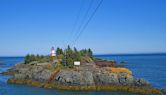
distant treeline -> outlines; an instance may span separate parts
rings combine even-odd
[[[39,55],[30,54],[26,55],[25,60],[25,64],[27,64],[35,61],[40,62],[50,62],[56,59],[61,60],[60,62],[64,65],[69,66],[73,66],[74,61],[81,61],[83,57],[88,57],[92,59],[93,59],[93,53],[91,49],[90,48],[88,49],[77,50],[77,48],[73,47],[75,48],[72,48],[69,46],[68,45],[67,49],[63,49],[58,47],[56,50],[56,56],[54,57],[49,56]]]

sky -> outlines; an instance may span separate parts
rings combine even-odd
[[[90,21],[85,29],[80,36],[76,36],[80,32],[78,27],[83,27],[93,13],[98,4],[99,4],[100,0],[36,0],[0,0],[0,56],[23,56],[29,53],[38,54],[49,54],[51,46],[65,48],[69,44],[79,49],[90,48],[94,51],[94,54],[114,54],[137,53],[165,53],[166,51],[166,0],[103,0],[103,2]],[[74,44],[70,44],[76,40]]]

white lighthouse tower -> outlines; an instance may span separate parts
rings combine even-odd
[[[56,56],[54,47],[52,47],[51,50],[51,56],[54,56],[52,57]]]

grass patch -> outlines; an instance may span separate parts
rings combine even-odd
[[[112,73],[126,73],[130,75],[132,75],[132,71],[128,70],[130,69],[125,68],[117,67],[119,68],[111,67],[110,69]]]

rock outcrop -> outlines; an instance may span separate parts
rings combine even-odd
[[[41,87],[57,88],[62,89],[75,89],[82,90],[86,89],[86,90],[90,89],[92,90],[103,89],[110,90],[116,88],[116,90],[127,91],[133,92],[134,90],[138,88],[137,92],[144,90],[144,86],[149,92],[148,93],[154,92],[155,93],[160,93],[160,91],[155,89],[149,90],[152,88],[151,87],[150,83],[143,79],[137,79],[133,77],[132,73],[129,69],[120,67],[119,68],[115,67],[100,67],[95,64],[91,63],[85,63],[80,66],[76,66],[73,68],[60,68],[57,66],[58,64],[42,63],[38,64],[40,65],[30,64],[18,64],[13,68],[8,71],[13,72],[15,72],[12,78],[7,81],[10,83],[26,84]],[[106,87],[104,88],[101,87]],[[149,89],[146,88],[151,88]]]
[[[67,85],[93,85],[96,83],[94,81],[92,72],[88,71],[81,72],[73,71],[61,70],[63,71],[60,71],[57,75],[55,79],[55,82],[57,82]]]
[[[12,69],[10,69],[10,71],[13,70],[17,72],[18,73],[14,74],[14,77],[12,78],[16,79],[20,80],[18,79],[23,80],[29,80],[27,79],[41,82],[44,82],[48,80],[52,73],[52,71],[48,69],[47,70],[45,66],[39,66],[27,65],[23,64],[19,64],[17,65]]]
[[[48,79],[51,75],[53,73],[49,70],[45,69],[41,67],[34,67],[32,68],[26,68],[20,69],[18,73],[14,75],[15,80],[16,79],[20,79],[24,80],[25,79],[29,79],[37,81],[44,82],[47,80],[48,80]]]
[[[55,82],[57,82],[61,83],[65,85],[80,85],[84,86],[95,85],[112,85],[131,86],[146,87],[150,87],[150,86],[149,82],[146,81],[142,79],[134,79],[132,75],[129,75],[125,73],[111,73],[106,71],[102,71],[102,69],[97,69],[101,71],[78,71],[80,72],[72,70],[69,71],[65,70],[61,70],[57,75],[55,79]]]
[[[110,61],[108,60],[98,59],[98,58],[94,60],[95,64],[100,67],[109,67],[116,66],[117,65],[115,61],[111,60]]]
[[[54,77],[50,82],[55,83],[59,83],[61,84],[70,86],[71,85],[91,86],[100,85],[116,85],[131,86],[146,87],[150,87],[150,86],[149,82],[148,82],[143,79],[136,79],[129,73],[124,72],[118,73],[120,72],[116,73],[115,71],[111,71],[111,68],[109,67],[99,67],[93,64],[91,64],[87,63],[79,67],[75,67],[74,69],[61,69]],[[12,69],[10,69],[10,71],[13,70],[18,73],[14,74],[13,79],[22,80],[30,80],[42,82],[47,82],[50,78],[52,76],[53,72],[50,68],[46,68],[49,64],[44,63],[43,65],[32,65],[22,64],[18,64]],[[117,70],[120,70],[118,67]],[[115,67],[113,70],[116,69]],[[126,70],[124,69],[123,69],[121,70]]]

